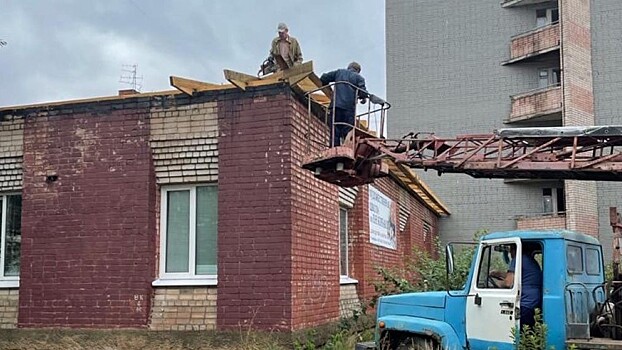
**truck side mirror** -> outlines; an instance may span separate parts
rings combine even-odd
[[[446,263],[446,270],[448,274],[453,274],[454,270],[453,248],[449,243],[446,247],[445,251]]]

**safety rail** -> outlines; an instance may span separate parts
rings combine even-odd
[[[354,101],[354,107],[356,111],[356,102],[362,99],[366,99],[367,111],[359,114],[355,114],[354,124],[343,122],[335,122],[335,105],[333,102],[325,111],[324,123],[330,127],[330,135],[329,142],[323,146],[331,148],[335,146],[335,125],[343,125],[351,127],[355,136],[357,131],[369,133],[371,126],[371,117],[376,116],[379,112],[378,135],[373,135],[380,138],[384,137],[384,127],[387,110],[391,108],[391,104],[386,101],[351,83],[346,81],[337,81],[306,92],[304,97],[307,97],[308,105],[307,142],[307,150],[309,151],[311,147],[311,143],[312,108],[312,100],[309,95],[330,87],[333,91],[332,101],[337,100],[337,90],[332,87],[340,84],[349,85],[354,91],[356,97]],[[363,121],[367,116],[367,128],[361,127],[361,121]],[[372,110],[372,105],[380,106]],[[352,142],[353,147],[357,142]]]

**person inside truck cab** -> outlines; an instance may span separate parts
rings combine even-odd
[[[522,267],[520,309],[520,325],[521,329],[525,325],[533,326],[535,323],[534,317],[536,308],[541,309],[542,305],[542,286],[543,280],[541,267],[534,258],[534,253],[538,246],[531,244],[524,244],[523,247],[521,269]],[[499,288],[513,288],[516,259],[516,246],[512,244],[509,249],[511,260],[509,264],[507,272],[491,271],[491,276],[499,279],[496,283]]]

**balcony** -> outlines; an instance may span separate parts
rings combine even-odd
[[[557,85],[544,88],[533,90],[523,93],[517,95],[511,96],[511,112],[509,118],[503,123],[536,122],[552,122],[561,125],[562,99],[561,87]]]
[[[519,230],[556,229],[566,229],[566,218],[565,213],[559,213],[557,214],[545,214],[533,216],[524,216],[516,218],[516,228]]]
[[[550,2],[552,0],[501,0],[501,6],[504,8],[509,8],[513,7],[526,6],[538,4]]]
[[[559,60],[560,38],[560,34],[559,23],[557,22],[512,37],[510,48],[510,60],[503,62],[503,65],[511,64],[527,60],[532,61],[538,59],[555,59]]]

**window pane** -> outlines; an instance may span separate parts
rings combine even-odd
[[[587,248],[586,251],[586,272],[591,275],[596,275],[600,274],[600,255],[598,250],[596,249]]]
[[[217,274],[217,220],[218,216],[217,203],[217,186],[196,187],[196,194],[196,274],[201,275],[213,275]]]
[[[558,22],[559,20],[559,10],[556,8],[551,10],[551,22]]]
[[[477,284],[478,288],[486,288],[489,267],[490,255],[490,246],[483,248],[480,264],[478,271],[478,280]]]
[[[340,219],[339,223],[340,225],[339,229],[340,233],[340,274],[347,276],[349,272],[348,269],[348,241],[347,218],[348,218],[347,214],[347,210],[343,208],[340,208]]]
[[[7,199],[6,232],[4,262],[4,276],[19,276],[20,262],[21,232],[21,219],[22,199],[21,195],[11,195],[6,197]]]
[[[166,248],[166,273],[181,272],[189,272],[189,201],[190,191],[169,191],[167,194],[167,207]]]
[[[510,263],[512,259],[510,251],[516,249],[514,244],[498,244],[485,247],[483,251],[478,272],[478,280],[477,284],[478,288],[510,288],[503,286],[503,277],[510,268]]]
[[[583,272],[583,260],[581,247],[578,246],[568,245],[567,250],[567,258],[568,272],[573,273],[579,273]]]

